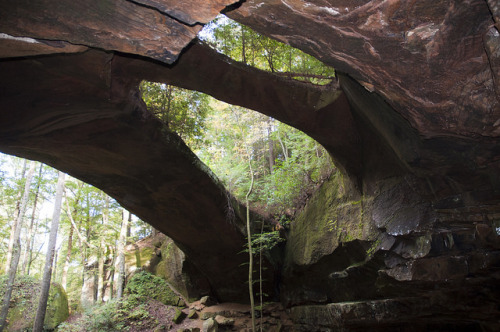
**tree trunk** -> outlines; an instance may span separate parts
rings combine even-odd
[[[123,296],[123,291],[125,280],[125,247],[127,227],[129,218],[126,215],[130,213],[124,209],[123,214],[122,222],[119,239],[118,246],[118,271],[117,289],[116,298],[119,299]]]
[[[16,224],[19,217],[21,204],[23,196],[19,187],[18,199],[16,205],[16,206],[12,220],[13,222],[11,229],[9,240],[7,254],[6,256],[5,269],[7,275],[11,264],[12,257],[14,245],[16,241],[15,235],[16,229]],[[27,160],[24,160],[23,168],[21,174],[21,178],[25,178],[27,164]],[[26,189],[26,182],[25,187]]]
[[[109,197],[103,193],[105,201],[105,206],[103,212],[103,220],[102,218],[103,226],[103,231],[101,235],[100,244],[98,252],[98,282],[97,303],[102,302],[104,295],[104,274],[105,252],[106,252],[105,247],[105,241],[104,237],[106,232],[106,228],[109,224]]]
[[[284,159],[286,162],[288,158],[288,150],[282,140],[279,134],[279,131],[278,134],[278,140],[282,148]]]
[[[131,214],[129,214],[129,222],[128,222],[126,235],[127,239],[130,239],[131,237]]]
[[[42,287],[34,323],[33,332],[40,332],[43,330],[43,326],[49,293],[52,271],[52,265],[55,253],[55,249],[60,218],[63,192],[64,190],[64,183],[65,173],[59,172],[55,199],[53,216],[51,224],[49,240],[42,283]]]
[[[63,270],[61,280],[61,285],[64,289],[66,292],[67,288],[67,277],[69,269],[69,264],[71,260],[71,256],[73,243],[73,237],[74,231],[73,227],[70,227],[70,229],[67,242],[67,250],[65,258]]]
[[[6,268],[6,273],[8,276],[7,287],[4,296],[0,313],[0,332],[3,331],[6,326],[6,320],[7,316],[17,269],[21,253],[20,235],[22,226],[22,222],[26,208],[26,206],[29,196],[30,188],[30,184],[35,168],[35,163],[32,161],[26,180],[18,215],[14,222],[13,229],[14,231],[13,236],[14,242],[12,246],[12,250],[8,252],[7,260],[9,264]]]
[[[57,263],[59,254],[59,250],[55,250],[54,259],[53,258],[52,274],[51,279],[55,281],[57,281]]]
[[[244,29],[245,29],[242,25],[241,27],[241,32],[242,50],[242,60],[243,64],[247,65],[246,52],[246,42],[245,33]]]
[[[115,270],[115,264],[117,260],[116,253],[117,250],[113,250],[111,247],[110,251],[112,254],[112,260],[110,264],[110,269],[108,285],[109,289],[109,300],[113,299],[115,295],[114,290]]]
[[[16,272],[15,267],[9,271],[8,277],[7,288],[3,300],[2,309],[0,315],[0,332],[3,331],[7,324],[6,320],[10,304],[10,299],[11,299]],[[20,250],[16,250],[13,256],[11,261],[12,265],[17,267],[19,261],[20,255]],[[17,246],[20,247],[20,242],[21,241],[17,240]]]
[[[252,327],[252,331],[255,332],[255,314],[254,310],[255,304],[254,305],[253,284],[253,254],[251,236],[250,220],[249,197],[253,189],[254,179],[253,169],[251,164],[250,155],[249,157],[249,164],[251,176],[251,184],[249,190],[246,195],[245,202],[246,200],[246,219],[247,237],[247,241],[249,256],[249,273],[248,277],[249,289],[249,293],[251,308]]]
[[[270,174],[272,174],[275,163],[274,148],[274,142],[271,137],[272,129],[272,124],[271,126],[272,119],[269,117],[267,122],[268,126],[267,130],[268,138],[268,147],[269,153],[268,157],[269,163],[269,168]]]
[[[35,220],[37,203],[39,194],[42,177],[43,164],[40,163],[38,178],[35,194],[33,206],[30,223],[28,230],[28,234],[25,242],[26,242],[27,246],[23,256],[22,271],[23,274],[30,274],[27,270],[28,264],[29,259],[31,259],[32,253],[32,240],[34,237],[33,232],[35,228]]]
[[[259,247],[259,286],[260,308],[260,332],[264,331],[263,330],[263,277],[262,273],[263,269],[262,263],[263,265],[263,238],[264,222],[262,219],[261,224],[260,236]]]
[[[69,220],[70,218],[71,225],[68,237],[67,244],[67,250],[65,258],[61,281],[61,284],[65,291],[67,290],[67,277],[69,269],[69,264],[71,260],[73,243],[73,239],[74,231],[76,227],[74,220],[76,216],[78,211],[77,207],[79,202],[81,193],[81,189],[83,185],[83,182],[78,182],[78,194],[75,198],[74,207],[72,212],[70,212],[68,200],[66,195],[66,205],[67,209],[66,212],[68,215]]]
[[[98,251],[98,273],[97,280],[98,278],[97,297],[97,301],[98,303],[102,302],[104,289],[104,267],[105,255],[104,240],[105,239],[101,238],[100,245]]]
[[[30,275],[31,266],[33,261],[38,255],[41,249],[42,248],[38,249],[38,250],[35,256],[35,258],[33,258],[33,251],[35,239],[35,236],[32,236],[31,240],[30,238],[30,247],[32,248],[29,252],[28,262],[27,265],[27,269],[26,274],[29,275]],[[36,219],[35,224],[33,230],[33,234],[36,234],[38,229],[39,223],[38,219],[37,221]]]

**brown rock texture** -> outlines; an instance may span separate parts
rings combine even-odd
[[[182,141],[149,113],[138,95],[138,83],[144,79],[202,91],[227,102],[254,109],[302,130],[326,147],[345,176],[328,181],[290,230],[289,241],[270,275],[268,289],[290,307],[297,330],[309,331],[330,329],[363,330],[498,330],[500,245],[500,44],[498,2],[489,0],[310,0],[252,0],[236,3],[221,0],[176,2],[167,0],[113,1],[0,1],[0,134],[0,151],[40,160],[103,189],[131,211],[172,238],[185,253],[187,262],[200,287],[207,285],[218,300],[244,300],[245,269],[239,266],[246,258],[239,254],[244,242],[240,207],[227,193],[213,174],[192,154]],[[201,26],[220,11],[264,34],[301,49],[338,69],[338,82],[322,87],[296,82],[233,62],[194,39]]]
[[[26,57],[27,56],[40,55],[58,53],[76,53],[86,51],[88,48],[84,46],[74,45],[66,42],[45,40],[41,40],[25,37],[15,37],[1,32],[0,37],[0,58]]]
[[[369,90],[378,92],[424,137],[448,135],[498,137],[500,132],[498,96],[495,92],[492,69],[484,45],[484,38],[493,25],[493,19],[486,0],[450,1],[425,0],[421,1],[377,0],[343,1],[296,1],[292,0],[274,1],[252,0],[244,2],[239,9],[228,13],[230,17],[259,31],[310,53],[338,70],[349,74]]]
[[[174,62],[183,48],[194,38],[202,26],[189,26],[159,12],[155,9],[144,6],[139,6],[127,0],[106,0],[76,1],[45,0],[25,1],[7,0],[0,3],[0,31],[16,37],[27,37],[68,42],[73,44],[84,45],[96,48],[139,55],[169,63]]]

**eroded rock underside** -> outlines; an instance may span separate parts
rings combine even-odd
[[[223,101],[257,110],[306,132],[329,150],[343,175],[327,182],[294,223],[281,260],[270,273],[275,279],[268,285],[290,309],[297,330],[359,329],[446,330],[500,330],[500,243],[499,239],[500,219],[500,7],[495,0],[424,0],[420,1],[376,0],[246,1],[235,5],[231,1],[97,0],[78,2],[66,0],[0,1],[0,151],[45,162],[104,190],[124,206],[172,238],[185,254],[189,267],[220,301],[245,300],[245,256],[239,253],[244,243],[241,210],[215,177],[174,133],[149,114],[136,88],[141,80],[159,81],[205,92]],[[197,32],[220,11],[262,33],[303,50],[337,69],[339,81],[323,88],[296,82],[235,63],[195,40]]]

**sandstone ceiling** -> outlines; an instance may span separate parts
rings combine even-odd
[[[431,201],[471,192],[490,205],[498,206],[500,182],[500,65],[499,4],[492,0],[431,0],[414,1],[392,0],[271,0],[227,1],[97,0],[78,2],[67,0],[1,0],[0,8],[0,151],[42,161],[101,188],[130,210],[174,239],[223,300],[238,298],[245,271],[237,267],[245,259],[237,255],[245,240],[240,229],[238,208],[215,178],[176,136],[149,114],[139,96],[137,86],[142,79],[168,83],[204,92],[224,101],[254,109],[301,129],[323,144],[360,193],[369,195],[378,193],[380,181],[394,176],[413,175],[427,185],[420,195]],[[194,39],[203,25],[220,12],[262,33],[301,49],[337,69],[340,79],[325,88],[290,81],[231,61]]]

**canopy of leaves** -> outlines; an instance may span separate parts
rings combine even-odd
[[[123,210],[118,203],[99,189],[68,176],[65,185],[65,190],[57,250],[53,281],[61,282],[65,263],[68,252],[68,238],[72,233],[72,245],[69,255],[69,267],[66,290],[72,307],[76,308],[80,300],[83,268],[87,264],[97,260],[98,256],[104,256],[107,263],[106,269],[112,272]],[[31,182],[30,195],[23,221],[21,233],[21,261],[18,268],[18,276],[27,275],[40,278],[45,257],[48,227],[52,213],[52,205],[57,177],[57,171],[38,162],[35,174]],[[26,180],[23,174],[25,160],[7,155],[0,154],[1,173],[0,180],[0,275],[4,270],[9,238],[18,203]],[[131,228],[133,233],[132,240],[136,240],[151,234],[153,228],[134,217]],[[112,275],[108,273],[108,279]]]
[[[158,83],[142,82],[141,87],[142,96],[149,110],[181,136],[191,148],[214,172],[223,182],[228,190],[241,201],[248,191],[251,177],[249,173],[251,167],[254,171],[256,184],[251,198],[254,204],[279,214],[291,209],[299,199],[314,188],[333,168],[329,155],[320,145],[303,133],[274,119],[249,110],[223,103],[201,93]],[[263,36],[223,16],[219,17],[205,27],[199,37],[221,52],[237,61],[277,74],[317,84],[327,84],[334,78],[335,72],[316,59],[294,48]]]
[[[214,106],[206,118],[205,145],[201,148],[195,149],[195,153],[206,163],[223,182],[228,190],[242,201],[250,186],[249,165],[248,160],[251,161],[256,182],[252,196],[252,201],[256,204],[263,207],[273,214],[280,214],[293,208],[303,196],[312,190],[327,176],[333,171],[334,166],[329,155],[324,148],[311,138],[299,131],[274,119],[246,109],[214,101]]]
[[[325,65],[315,58],[299,50],[275,40],[257,33],[247,27],[236,22],[220,14],[216,19],[205,26],[199,36],[204,41],[210,44],[213,48],[235,60],[257,68],[295,79],[309,82],[317,84],[328,84],[335,76],[335,72],[333,68]]]
[[[150,111],[166,124],[171,130],[175,132],[185,141],[192,146],[196,146],[202,143],[203,131],[205,127],[205,117],[210,108],[209,101],[210,97],[202,93],[188,90],[169,85],[143,81],[140,86],[142,97]]]

